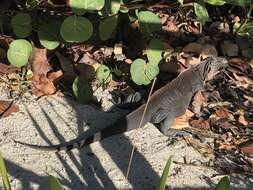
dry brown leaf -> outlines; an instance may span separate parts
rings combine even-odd
[[[204,120],[192,120],[190,123],[192,127],[200,129],[205,129],[203,130],[210,129],[210,126],[208,121]]]
[[[53,82],[55,82],[60,79],[63,75],[63,74],[62,70],[58,70],[58,71],[48,73],[48,79]]]
[[[180,116],[176,118],[175,119],[171,126],[171,128],[175,129],[179,129],[188,128],[189,126],[189,119],[194,115],[191,111],[187,109],[184,115]]]
[[[5,65],[7,64],[0,63],[0,76],[3,75],[8,74],[15,73],[19,71],[19,69],[10,65]]]
[[[240,115],[238,120],[242,125],[246,126],[250,123],[245,119],[244,112],[245,111],[242,111],[241,110]]]
[[[34,75],[32,79],[32,83],[34,88],[33,89],[33,93],[38,96],[54,94],[56,91],[56,89],[53,82],[44,75]]]
[[[238,58],[233,58],[229,59],[229,65],[236,68],[241,71],[243,72],[247,72],[250,68],[250,62],[248,63],[244,60],[240,58],[236,57]]]
[[[164,31],[178,35],[179,29],[175,22],[171,21],[167,21],[166,24],[167,25],[162,26],[162,28]]]
[[[227,109],[223,107],[218,109],[215,111],[215,114],[216,118],[220,119],[227,118],[234,118],[231,112]]]
[[[12,114],[12,113],[19,112],[19,107],[16,105],[12,103],[14,102],[8,101],[0,100],[0,117],[6,117]]]
[[[47,75],[47,74],[51,69],[51,67],[47,59],[47,49],[42,49],[34,47],[33,50],[33,52],[30,58],[30,61],[31,69],[34,75]]]
[[[241,151],[246,154],[253,154],[253,142],[249,142],[247,143],[246,143],[240,146]]]
[[[55,93],[56,89],[53,83],[47,76],[48,73],[51,69],[49,62],[47,60],[47,50],[45,49],[41,49],[34,47],[32,57],[31,55],[30,61],[31,69],[33,73],[32,82],[32,91],[35,95],[40,96],[45,95],[49,95]]]

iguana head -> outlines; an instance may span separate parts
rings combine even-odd
[[[198,66],[197,64],[199,74],[201,77],[203,81],[207,81],[213,79],[213,77],[228,66],[228,62],[227,59],[220,57],[211,56],[204,59]]]

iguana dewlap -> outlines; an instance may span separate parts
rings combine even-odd
[[[192,66],[188,69],[183,72],[176,78],[157,91],[151,96],[143,122],[143,124],[150,122],[154,124],[158,124],[159,128],[162,133],[166,135],[170,135],[170,127],[176,117],[183,115],[188,107],[192,98],[196,92],[202,89],[206,81],[211,78],[220,71],[227,66],[227,60],[223,58],[217,57],[208,57],[199,64]],[[83,139],[76,139],[68,142],[64,144],[60,144],[51,146],[43,146],[28,144],[21,142],[15,141],[26,146],[42,150],[52,150],[56,151],[65,150],[70,150],[74,148],[81,148],[88,145],[92,143],[114,135],[119,134],[138,128],[145,107],[145,103],[137,109],[125,116],[117,120],[112,124],[105,128],[99,131],[87,138]]]

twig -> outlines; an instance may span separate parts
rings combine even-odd
[[[153,91],[156,80],[156,77],[153,81],[148,97],[147,102],[144,109],[141,119],[141,120],[137,129],[141,127],[143,124],[143,120],[146,113],[147,108],[151,97],[151,95]],[[127,170],[126,175],[126,179],[128,179],[130,171],[132,161],[135,149],[135,147],[133,144],[132,149],[130,156]]]

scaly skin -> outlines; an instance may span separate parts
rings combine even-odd
[[[143,124],[150,122],[154,124],[158,124],[160,130],[164,135],[170,136],[172,130],[170,127],[176,117],[183,115],[188,107],[193,96],[197,92],[203,88],[205,84],[205,82],[211,78],[220,71],[227,66],[227,60],[223,58],[215,57],[209,57],[203,61],[199,64],[191,67],[183,72],[176,78],[157,91],[151,96],[146,113],[144,117]],[[16,141],[17,143],[33,148],[41,150],[55,151],[66,150],[70,150],[74,148],[81,148],[90,144],[94,142],[99,141],[108,137],[119,134],[138,128],[145,107],[145,103],[137,109],[125,116],[119,119],[115,122],[107,127],[99,131],[87,138],[83,139],[75,139],[64,144],[60,144],[51,146],[42,146],[34,145]]]

